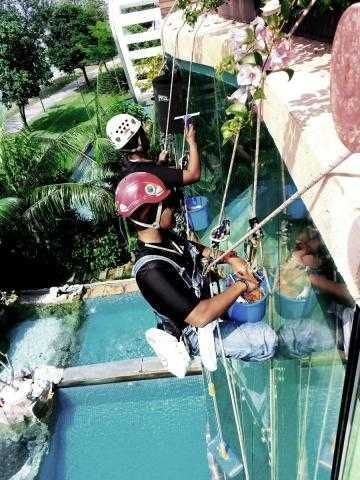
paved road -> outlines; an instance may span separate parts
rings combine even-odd
[[[45,110],[59,103],[74,93],[77,89],[79,85],[85,85],[85,80],[82,75],[80,78],[70,83],[54,94],[43,100]],[[7,118],[5,124],[5,130],[9,132],[17,132],[23,128],[23,124],[19,113],[15,113],[15,114]],[[36,101],[26,107],[26,115],[29,123],[44,112],[40,101]],[[98,70],[98,66],[89,66],[87,69],[87,73],[90,80],[96,78]]]

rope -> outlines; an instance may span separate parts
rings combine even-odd
[[[336,324],[336,328],[335,345],[333,352],[332,365],[330,377],[327,394],[326,402],[323,417],[322,427],[320,437],[318,444],[318,449],[317,454],[316,465],[313,480],[317,480],[320,461],[321,449],[322,449],[325,430],[325,425],[329,411],[331,394],[333,393],[333,385],[335,377],[335,367],[337,362],[338,356],[337,347],[339,339],[339,326],[340,325]]]
[[[219,225],[220,225],[223,219],[225,207],[226,200],[230,183],[230,181],[234,164],[235,157],[236,155],[237,147],[240,135],[239,131],[236,136],[233,148],[232,153],[230,164],[228,172],[227,179],[223,196],[220,213],[219,216]]]
[[[216,394],[215,384],[213,383],[211,374],[205,367],[203,370],[205,373],[206,378],[208,386],[208,392],[211,397],[212,397],[215,414],[216,421],[218,433],[220,440],[221,443],[224,444],[224,440],[221,422],[221,418],[220,417]]]
[[[224,348],[223,341],[219,324],[219,320],[216,320],[216,327],[221,351],[222,361],[224,366],[228,387],[236,426],[239,442],[243,465],[244,470],[245,480],[249,480],[249,474],[246,455],[244,441],[244,437],[243,433],[240,419],[237,405],[236,394],[234,391],[228,366]],[[213,287],[212,283],[210,281],[210,289],[211,299],[214,295]]]
[[[304,460],[305,446],[306,448],[305,441],[306,427],[307,423],[308,411],[310,391],[310,382],[312,370],[312,358],[310,354],[310,359],[308,368],[307,389],[306,387],[305,405],[303,415],[303,420],[301,425],[299,443],[299,453],[298,468],[296,480],[303,480],[304,476]],[[301,383],[302,371],[301,360],[300,362],[300,396],[301,394]]]
[[[189,111],[190,95],[191,85],[192,69],[195,46],[196,37],[205,18],[204,16],[200,22],[194,33],[192,49],[189,68],[189,72],[187,90],[186,104],[184,124],[183,137],[181,155],[181,160],[184,156],[185,152],[186,128],[186,119],[188,115]],[[184,207],[186,223],[186,228],[187,238],[189,238],[190,234],[189,216],[186,201],[186,197],[184,194]]]
[[[169,100],[167,116],[166,127],[165,135],[164,150],[166,151],[167,149],[169,132],[170,116],[170,112],[171,108],[173,91],[173,87],[175,68],[175,61],[178,49],[178,40],[180,32],[186,23],[185,20],[178,30],[176,35],[175,44],[175,49],[172,61],[171,81],[170,85]]]
[[[165,26],[170,16],[178,5],[178,0],[177,0],[173,2],[173,4],[168,12],[165,17],[162,23],[160,34],[162,50],[163,54],[164,63],[166,64],[165,56],[164,41],[164,32]],[[163,65],[160,71],[160,73],[162,69],[164,65]]]
[[[309,5],[302,13],[302,14],[291,29],[288,35],[288,38],[290,38],[295,32],[299,26],[303,21],[310,11],[317,1],[318,0],[311,0],[310,4]]]
[[[260,139],[261,122],[262,116],[262,111],[263,101],[261,98],[259,105],[257,113],[256,134],[255,160],[254,161],[254,177],[253,186],[252,209],[252,217],[256,217],[256,212],[257,190],[258,181],[259,165]],[[262,82],[261,88],[263,88],[263,80]]]
[[[191,86],[192,68],[194,55],[196,38],[199,31],[205,19],[205,15],[199,23],[194,33],[193,42],[190,61],[189,69],[189,73],[187,89],[186,106],[185,115],[187,118],[187,116],[189,112],[190,90]],[[186,125],[184,121],[184,130],[183,137],[182,152],[181,157],[183,157],[185,152]]]
[[[223,253],[218,257],[207,267],[207,272],[212,268],[224,258],[231,251],[235,249],[254,234],[286,208],[310,189],[319,182],[322,178],[330,173],[353,154],[349,153],[344,157],[342,157],[335,162],[334,164],[323,171],[302,188],[296,192],[260,222],[252,229],[249,231],[235,243],[231,245],[229,249]]]

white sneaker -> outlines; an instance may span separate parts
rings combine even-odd
[[[206,369],[211,372],[216,371],[217,367],[217,359],[215,346],[214,335],[213,331],[216,325],[214,321],[204,327],[198,328],[198,338],[199,348],[201,360]]]
[[[172,335],[164,331],[157,328],[151,328],[144,333],[147,341],[158,357],[165,368],[174,375],[179,378],[184,378],[191,360],[188,352],[183,342],[178,340]]]

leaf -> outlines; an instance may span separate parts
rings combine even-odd
[[[262,67],[263,65],[263,60],[262,56],[259,52],[255,51],[257,52],[254,52],[254,58],[257,66],[258,65]]]
[[[287,72],[289,82],[292,78],[294,74],[295,73],[293,69],[288,68],[283,70],[286,74]]]
[[[263,89],[258,87],[255,91],[253,95],[253,99],[256,100],[262,100],[266,99],[266,97]]]
[[[255,54],[251,53],[252,54],[247,55],[240,60],[239,63],[241,64],[245,64],[256,65],[256,61]]]
[[[246,107],[243,104],[235,102],[226,109],[226,115],[231,115],[245,112],[246,111]]]

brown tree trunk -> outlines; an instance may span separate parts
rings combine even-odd
[[[90,81],[87,74],[86,68],[84,65],[80,67],[83,73],[84,78],[87,86],[89,87],[91,86]]]
[[[21,117],[22,120],[25,128],[29,129],[29,126],[27,122],[26,114],[25,109],[25,105],[18,105],[19,110]]]

